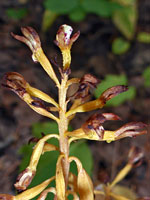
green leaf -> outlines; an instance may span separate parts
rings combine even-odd
[[[112,44],[112,52],[115,54],[119,55],[124,53],[127,52],[130,47],[130,43],[122,38],[121,37],[116,39],[115,39]]]
[[[45,8],[49,10],[58,14],[66,14],[76,7],[78,6],[79,1],[77,0],[70,0],[72,1],[68,0],[45,0],[44,3]]]
[[[105,79],[105,80],[102,81],[97,87],[97,88],[94,93],[95,97],[98,98],[101,94],[103,92],[107,89],[113,86],[118,85],[127,85],[127,83],[128,81],[126,76],[124,75],[107,75]],[[124,92],[113,98],[106,103],[107,106],[116,106],[120,105],[126,101],[128,100],[132,100],[135,97],[136,93],[135,87],[131,86],[132,87],[129,87],[128,91]]]
[[[83,0],[81,3],[82,7],[88,12],[94,13],[103,17],[107,17],[111,16],[114,11],[115,10],[120,8],[121,7],[118,3],[112,2],[110,2],[106,0]]]
[[[85,18],[86,14],[85,10],[81,7],[79,6],[77,7],[70,12],[69,17],[72,21],[77,22],[81,21]]]
[[[57,133],[58,135],[58,127],[57,123],[53,122],[42,122],[44,123],[39,122],[32,125],[32,131],[33,135],[37,137],[41,137],[41,133],[43,132],[45,134],[53,133],[53,134]]]
[[[13,19],[16,20],[20,20],[24,18],[27,14],[27,9],[25,8],[10,8],[6,10],[6,13],[8,17]]]
[[[80,142],[73,143],[71,146],[70,151],[70,155],[73,156],[78,157],[81,162],[84,168],[89,175],[92,175],[93,164],[93,160],[90,148],[89,147],[85,141],[78,141]],[[77,174],[77,171],[75,163],[71,163],[71,171],[76,174]]]
[[[142,75],[144,79],[144,83],[145,87],[150,87],[150,66],[148,66],[144,71]]]
[[[135,29],[137,21],[137,10],[135,5],[133,6],[126,6],[125,8],[125,6],[121,9],[115,11],[113,15],[113,18],[112,19],[114,23],[116,26],[127,39],[133,39],[135,33]]]
[[[141,33],[138,33],[137,38],[138,41],[140,42],[149,44],[150,42],[150,33],[143,32],[139,32]]]

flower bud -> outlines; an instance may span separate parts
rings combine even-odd
[[[63,59],[63,71],[62,69],[63,74],[68,74],[70,73],[70,69],[69,69],[71,61],[71,54],[70,50],[73,43],[76,41],[80,34],[80,32],[75,33],[72,37],[71,39],[70,37],[71,35],[73,30],[72,27],[65,24],[65,25],[60,26],[60,27],[57,33],[55,43],[60,49],[62,53]]]
[[[58,47],[62,50],[63,49],[69,48],[70,49],[74,41],[75,42],[77,40],[80,34],[80,32],[75,33],[72,37],[71,39],[72,30],[73,31],[72,27],[65,24],[61,26],[60,27],[58,31],[56,36],[56,40],[55,42]]]

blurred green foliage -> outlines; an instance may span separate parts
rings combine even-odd
[[[127,85],[128,83],[127,77],[124,75],[115,75],[109,74],[111,75],[106,75],[105,79],[99,84],[94,92],[95,97],[98,98],[101,94],[103,92],[107,89],[113,86],[120,85]],[[118,106],[124,103],[124,102],[128,100],[132,100],[135,96],[136,95],[136,91],[135,87],[131,86],[130,86],[128,90],[128,91],[122,93],[118,95],[112,99],[107,102],[106,105],[109,106]]]
[[[9,18],[16,20],[20,20],[24,18],[27,14],[28,12],[26,8],[10,8],[6,10],[6,13]]]
[[[30,186],[31,187],[41,183],[43,181],[50,177],[54,176],[56,168],[56,164],[59,154],[59,152],[55,151],[50,151],[52,152],[47,152],[42,155],[39,162],[36,174]],[[70,149],[70,154],[71,156],[75,156],[79,158],[88,174],[91,175],[92,173],[93,164],[93,160],[91,152],[86,142],[84,141],[85,140],[74,143],[72,143]],[[41,133],[44,133],[45,135],[54,133],[58,133],[58,125],[54,122],[46,122],[42,123],[37,123],[33,124],[32,129],[32,133],[33,137],[41,138]],[[20,150],[20,154],[21,154],[23,158],[20,167],[20,171],[24,170],[28,165],[30,160],[31,155],[35,144],[25,144]],[[71,163],[71,172],[77,174],[77,169],[75,163]],[[51,139],[47,142],[49,143],[58,146],[58,141],[55,139]],[[73,130],[71,129],[73,128],[69,127],[69,131]]]
[[[112,52],[115,54],[119,55],[124,53],[127,52],[130,47],[130,42],[129,42],[126,40],[120,37],[119,37],[115,39],[112,44]]]
[[[149,44],[150,42],[150,33],[143,32],[139,32],[141,33],[138,33],[137,38],[138,41],[140,42]]]
[[[45,12],[44,14],[42,27],[43,31],[46,31],[53,22],[53,16],[58,16],[64,14],[68,15],[71,20],[75,22],[79,22],[85,18],[87,14],[92,13],[97,15],[101,17],[110,18],[111,18],[113,22],[127,40],[130,40],[134,38],[136,28],[137,20],[137,4],[136,0],[72,0],[70,4],[70,0],[45,0],[44,2]],[[116,39],[112,47],[113,51],[113,53],[118,54],[122,54],[124,53],[128,50],[130,46],[129,42],[119,38],[118,40]],[[52,16],[52,17],[48,17],[50,16],[45,14],[49,12]]]
[[[142,77],[143,75],[144,81],[144,86],[146,87],[150,87],[150,66],[148,66],[143,72]]]
[[[42,30],[46,32],[53,23],[58,16],[63,15],[68,15],[71,21],[77,22],[82,21],[88,14],[92,13],[103,18],[110,18],[117,28],[125,38],[125,39],[119,37],[115,39],[112,45],[112,52],[117,55],[122,54],[128,51],[130,47],[130,41],[134,39],[136,30],[138,16],[137,1],[135,0],[70,0],[44,0],[43,5],[45,9],[43,16],[42,25]],[[11,19],[16,20],[20,20],[27,16],[28,11],[27,8],[10,8],[6,10],[7,16]],[[144,43],[150,43],[150,34],[145,32],[140,32],[142,33],[138,33],[137,40]]]
[[[102,17],[111,17],[114,11],[118,10],[118,9],[122,8],[122,4],[107,0],[72,0],[70,3],[70,0],[45,0],[44,3],[45,10],[48,10],[58,15],[60,15],[64,14],[68,15],[71,20],[77,22],[83,20],[88,13],[93,13],[98,15]],[[44,24],[44,19],[43,22]],[[51,20],[50,18],[49,20]]]

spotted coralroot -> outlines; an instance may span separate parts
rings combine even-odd
[[[109,100],[123,92],[127,91],[127,86],[121,85],[110,87],[100,95],[98,99],[94,100],[90,100],[91,92],[100,82],[96,77],[90,74],[86,74],[80,78],[73,78],[69,79],[71,59],[71,48],[73,44],[78,38],[80,34],[79,31],[72,36],[71,35],[73,31],[72,27],[67,25],[62,25],[57,32],[55,43],[60,49],[63,61],[60,70],[61,80],[59,80],[54,71],[52,65],[43,51],[40,39],[36,31],[32,27],[21,28],[23,36],[20,36],[12,33],[12,36],[16,39],[26,44],[32,52],[33,61],[40,63],[45,71],[54,82],[58,90],[58,100],[54,100],[51,96],[30,85],[24,77],[17,72],[9,72],[4,75],[2,82],[2,86],[11,90],[17,94],[30,108],[39,114],[49,118],[57,122],[59,130],[59,134],[54,133],[46,135],[43,133],[41,139],[32,138],[29,142],[36,142],[27,168],[20,173],[14,185],[15,187],[20,193],[14,196],[7,194],[0,194],[0,199],[7,200],[28,200],[37,197],[38,200],[43,200],[47,198],[48,193],[53,193],[55,200],[66,200],[71,194],[74,200],[94,200],[94,187],[91,179],[83,167],[79,159],[73,156],[69,156],[69,151],[71,142],[76,140],[83,139],[112,142],[126,137],[133,137],[147,133],[146,132],[146,124],[139,122],[131,122],[121,127],[114,131],[110,130],[105,130],[104,125],[105,121],[114,120],[121,120],[120,117],[112,113],[100,113],[99,109],[103,107]],[[59,151],[59,156],[56,165],[56,174],[38,185],[29,189],[28,187],[36,175],[38,163],[41,155],[49,151]],[[68,130],[69,121],[74,118],[77,113],[87,112],[97,110],[99,111],[95,114],[94,114],[82,124],[80,128],[70,132]],[[130,168],[134,166],[142,156],[138,150],[130,152],[129,163]],[[72,96],[67,96],[68,88],[73,84],[77,84],[78,88]],[[70,163],[75,161],[78,173],[76,176],[70,172]],[[52,138],[56,138],[59,142],[59,147],[46,142]],[[50,182],[54,182],[55,187],[49,187]],[[67,106],[68,102],[73,105]],[[114,181],[111,186],[115,184]]]

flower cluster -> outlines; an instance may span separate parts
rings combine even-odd
[[[24,171],[20,173],[14,186],[20,192],[18,195],[14,196],[6,194],[0,194],[0,199],[7,200],[28,200],[40,195],[37,200],[42,200],[46,199],[48,193],[54,193],[54,200],[64,200],[68,198],[68,195],[72,195],[75,200],[94,200],[94,188],[91,179],[83,167],[79,159],[73,156],[69,156],[69,149],[70,143],[76,140],[83,139],[112,142],[126,137],[135,137],[135,136],[147,133],[146,126],[143,122],[131,122],[114,131],[106,130],[103,125],[106,120],[120,120],[120,117],[112,113],[97,113],[91,116],[80,128],[70,132],[68,130],[68,123],[75,117],[76,113],[87,112],[102,108],[106,103],[109,100],[123,92],[127,91],[127,86],[121,85],[115,86],[108,89],[101,94],[98,99],[90,101],[91,89],[95,88],[100,81],[94,76],[90,74],[86,74],[82,77],[69,79],[71,58],[71,50],[72,44],[76,41],[80,34],[79,32],[75,33],[71,38],[73,28],[67,25],[62,25],[57,32],[55,43],[60,48],[63,59],[63,65],[61,71],[61,82],[57,77],[53,69],[52,65],[47,58],[42,49],[40,39],[36,31],[30,27],[23,28],[21,29],[23,36],[12,34],[14,38],[24,43],[31,49],[33,61],[40,63],[49,76],[54,82],[58,89],[58,102],[53,99],[52,97],[33,87],[26,81],[22,75],[16,72],[9,72],[4,75],[2,85],[16,93],[19,97],[29,105],[31,109],[44,116],[56,121],[59,128],[59,135],[55,134],[44,135],[41,139],[37,140],[28,166]],[[56,166],[56,175],[32,188],[28,189],[29,186],[36,173],[39,160],[42,154],[48,151],[59,151],[60,154]],[[136,161],[137,156],[132,155],[137,153],[131,152],[128,165],[122,174],[126,174],[132,167]],[[71,84],[78,84],[78,90],[71,96],[67,98],[67,91]],[[71,161],[76,163],[78,172],[77,176],[69,172]],[[53,137],[59,140],[59,148],[46,142]],[[118,175],[112,184],[110,188],[122,179]],[[48,187],[53,180],[55,183],[55,187]],[[74,103],[68,109],[67,105],[69,101]]]

